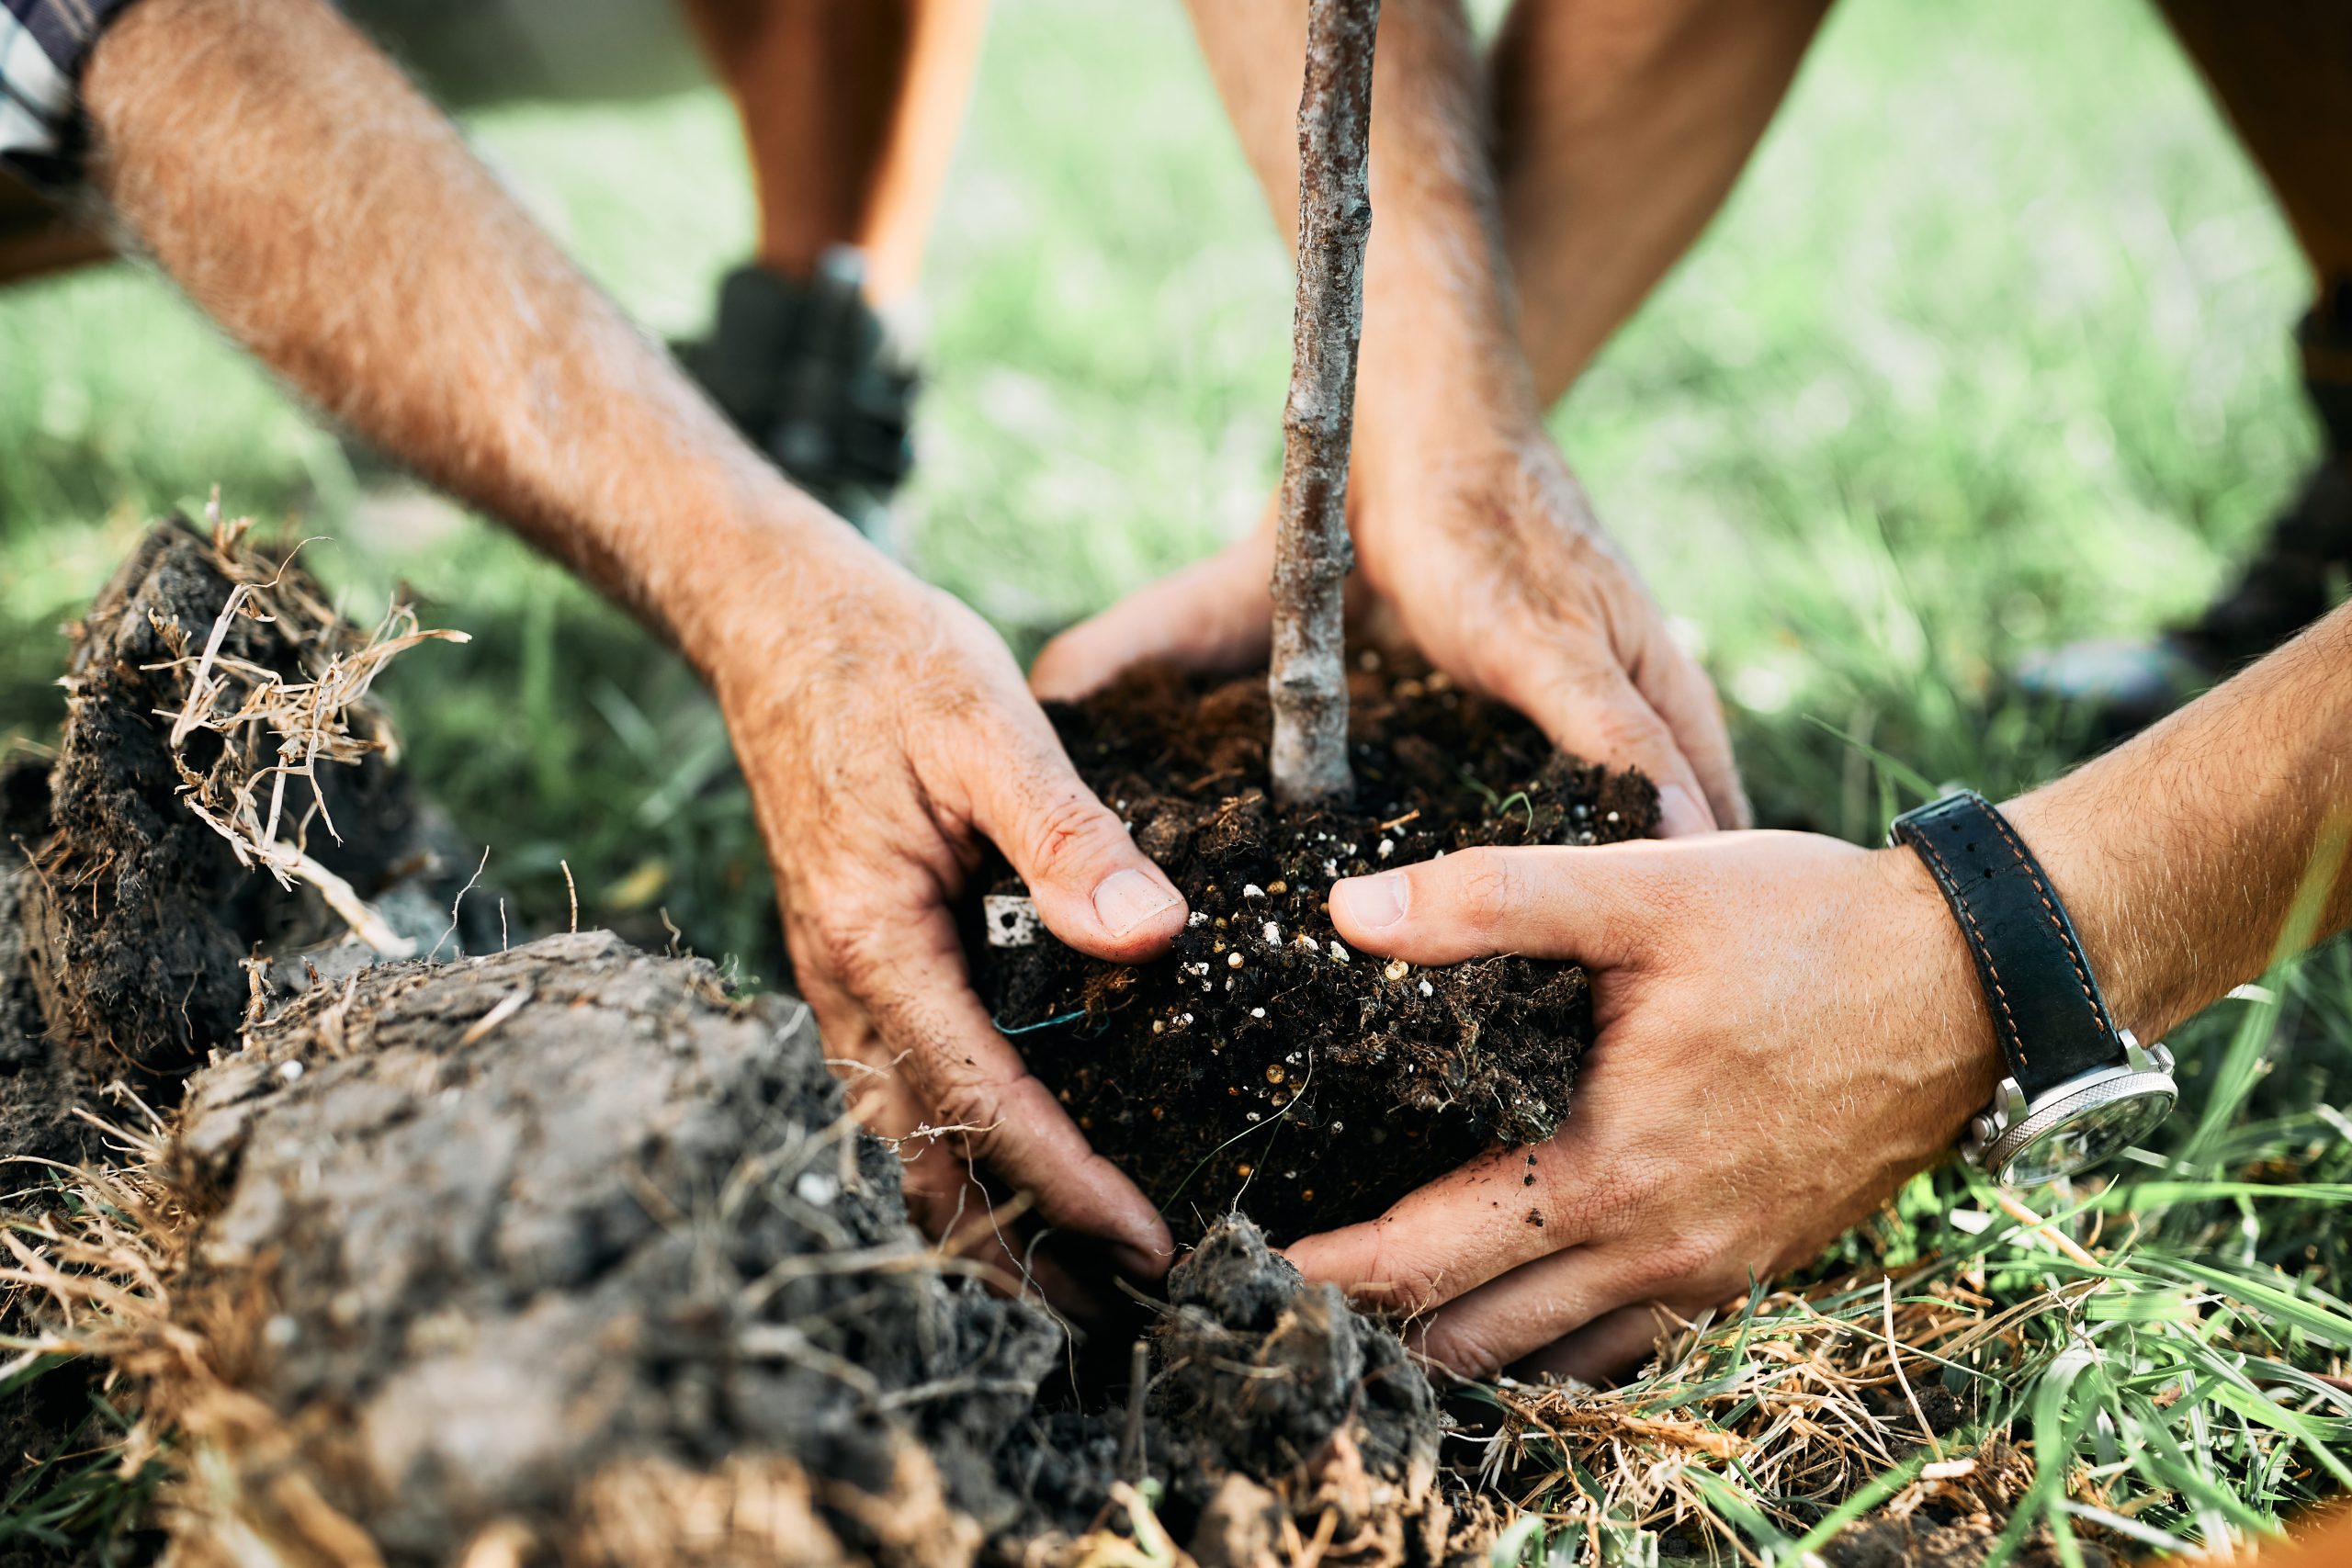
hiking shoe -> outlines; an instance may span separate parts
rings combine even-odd
[[[2136,734],[2198,695],[2218,678],[2213,669],[2172,637],[2088,639],[2024,654],[2011,673],[2011,685],[2019,694],[2060,705],[2086,719],[2087,739],[2103,748]]]
[[[2293,504],[2278,516],[2235,585],[2192,623],[2149,639],[2081,642],[2022,660],[2012,676],[2019,692],[2086,707],[2095,738],[2108,743],[2130,737],[2240,668],[2265,656],[2345,600],[2352,583],[2352,279],[2338,279],[2298,328],[2306,390],[2323,427],[2325,450]]]
[[[675,345],[678,359],[732,423],[795,482],[872,537],[879,537],[891,495],[911,468],[910,421],[919,379],[890,342],[885,325],[863,295],[864,261],[854,250],[837,246],[824,254],[813,277],[800,282],[755,265],[737,268],[720,285],[715,322],[706,340]]]
[[[2269,536],[2235,586],[2192,624],[2176,632],[2178,641],[2220,675],[2265,656],[2341,602],[2352,575],[2352,456],[2338,455],[2323,461],[2312,472],[2295,504],[2274,523]]]

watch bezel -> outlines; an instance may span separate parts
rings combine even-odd
[[[2162,1123],[2178,1099],[2172,1053],[2161,1043],[2145,1048],[2127,1031],[2118,1031],[2126,1058],[2122,1064],[2088,1072],[2053,1086],[2029,1100],[2014,1077],[2004,1078],[1991,1105],[1973,1121],[1966,1151],[1971,1160],[2008,1186],[2030,1188],[2063,1179],[2102,1164],[2120,1149],[2067,1166],[2020,1178],[2013,1173],[2014,1164],[2027,1150],[2089,1112],[2128,1100],[2163,1098],[2163,1108],[2143,1132]]]

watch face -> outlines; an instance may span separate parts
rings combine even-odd
[[[1999,1165],[2001,1179],[2017,1186],[2031,1186],[2052,1181],[2102,1163],[2153,1131],[2171,1111],[2177,1095],[2169,1078],[2156,1076],[2159,1085],[2143,1091],[2082,1096],[2092,1102],[2076,1108],[2053,1107],[2061,1115],[2047,1130],[2031,1135]],[[2028,1122],[2041,1119],[2039,1111]]]

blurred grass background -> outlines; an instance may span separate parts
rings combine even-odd
[[[1843,0],[1729,209],[1554,417],[1596,502],[1717,675],[1763,818],[1870,840],[1917,789],[1964,781],[1996,795],[2050,775],[2080,751],[2073,723],[2006,698],[1995,676],[2023,650],[2081,636],[2141,633],[2201,606],[2297,485],[2316,447],[2289,343],[2309,281],[2265,190],[2143,0]],[[386,683],[419,777],[526,919],[562,921],[570,862],[586,919],[661,942],[665,914],[693,946],[775,975],[765,871],[721,728],[689,673],[611,609],[492,526],[356,473],[344,449],[153,278],[118,267],[0,294],[0,742],[39,743],[61,715],[59,635],[152,515],[220,488],[227,509],[281,520],[363,619],[399,581],[473,643],[418,649]],[[912,563],[976,604],[1021,646],[1248,527],[1276,475],[1289,310],[1287,266],[1173,1],[999,0],[974,108],[932,252],[919,470],[895,527]],[[2109,1197],[2143,1217],[2111,1255],[2129,1313],[2086,1312],[2084,1286],[2029,1235],[1976,1240],[1989,1198],[1962,1169],[1924,1176],[1824,1266],[1993,1258],[1991,1310],[2026,1314],[2002,1355],[1944,1380],[2055,1456],[2019,1513],[2181,1541],[2263,1528],[2339,1477],[2346,1369],[2352,1313],[2342,1302],[2346,1122],[2335,1110],[2352,1063],[2352,954],[2343,943],[2177,1033],[2188,1108]],[[752,219],[731,114],[710,91],[640,106],[503,111],[472,122],[481,148],[588,268],[656,333],[701,329],[717,274],[749,252]],[[1757,1317],[1751,1306],[1658,1375],[1659,1398],[1728,1388],[1747,1347],[1817,1314]],[[1755,1550],[1790,1562],[1826,1501],[1761,1498],[1739,1526]],[[2060,1481],[2091,1473],[2138,1522],[2077,1506]],[[2290,1421],[2258,1393],[2283,1381],[2300,1401]],[[58,1509],[92,1508],[69,1475]]]
[[[1888,805],[1854,739],[1996,794],[2058,767],[2074,742],[2063,720],[2005,704],[1991,679],[2019,649],[2080,635],[2140,631],[2199,606],[2299,479],[2314,440],[2295,385],[2288,330],[2308,286],[2283,225],[2166,33],[2140,0],[1849,1],[1838,9],[1730,209],[1554,418],[1601,513],[1700,643],[1726,695],[1766,818],[1871,837]],[[121,266],[0,294],[0,734],[44,735],[59,714],[57,628],[99,583],[144,518],[220,486],[225,506],[333,537],[310,557],[366,615],[398,580],[475,643],[411,655],[391,684],[421,776],[531,914],[562,917],[561,857],[580,874],[587,917],[650,924],[663,908],[704,952],[766,950],[765,878],[720,729],[686,673],[618,615],[487,525],[368,490],[340,446],[153,278]],[[1001,0],[926,278],[929,392],[921,412],[919,474],[896,525],[908,558],[1025,643],[1248,526],[1276,474],[1290,297],[1283,249],[1238,156],[1178,6]],[[587,267],[655,333],[698,331],[718,271],[747,254],[752,220],[732,115],[707,91],[638,106],[501,111],[472,122],[480,145]]]

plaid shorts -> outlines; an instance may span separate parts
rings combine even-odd
[[[55,187],[71,182],[83,139],[77,99],[78,78],[99,35],[133,0],[0,0],[0,164],[40,186]]]

